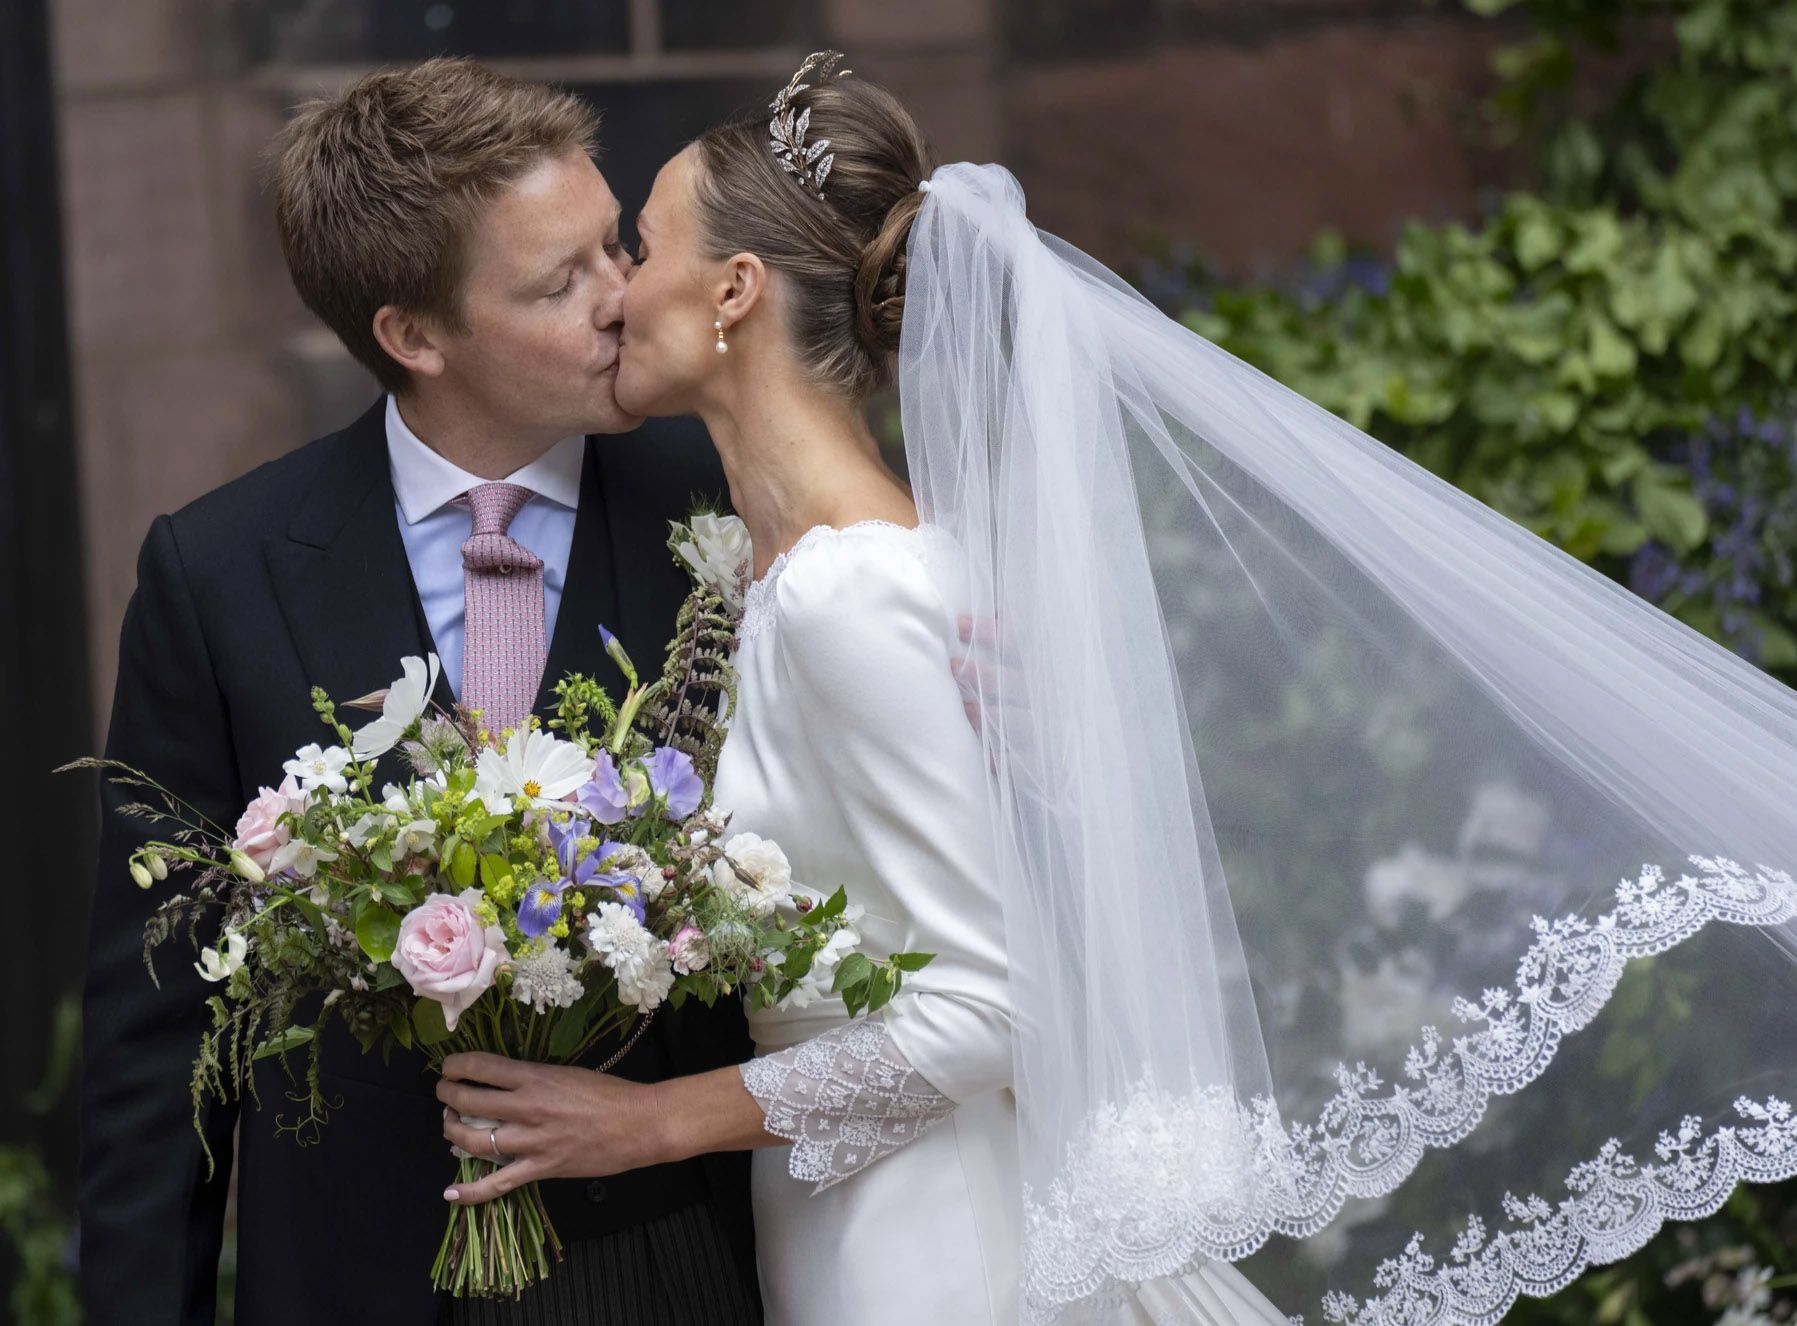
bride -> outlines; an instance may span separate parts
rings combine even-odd
[[[1796,978],[1797,698],[1750,666],[1157,313],[1103,268],[1028,224],[1017,184],[1002,168],[932,164],[904,106],[820,52],[761,113],[712,130],[664,166],[641,216],[616,392],[633,414],[698,413],[718,447],[753,548],[735,660],[741,684],[714,790],[735,834],[778,840],[799,882],[856,899],[864,949],[936,954],[880,1015],[851,1020],[821,972],[811,1000],[755,1014],[752,1063],[654,1086],[480,1056],[452,1057],[445,1076],[478,1083],[515,1163],[453,1198],[470,1202],[544,1175],[600,1175],[712,1150],[751,1148],[761,1285],[770,1322],[1280,1322],[1302,1310],[1350,1323],[1480,1323],[1639,1247],[1665,1221],[1713,1212],[1735,1184],[1797,1174]],[[882,463],[863,405],[897,375],[910,486]],[[952,673],[970,621],[979,666]],[[450,1111],[451,1140],[486,1145]]]

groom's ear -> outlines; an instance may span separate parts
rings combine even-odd
[[[725,262],[717,298],[717,303],[727,328],[749,314],[766,295],[768,276],[766,267],[758,256],[748,253],[739,253]]]
[[[376,312],[372,321],[373,334],[383,351],[410,374],[434,378],[443,372],[445,360],[439,344],[442,332],[422,315],[391,305],[384,305]]]

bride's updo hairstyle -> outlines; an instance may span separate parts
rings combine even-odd
[[[832,161],[818,197],[805,178],[783,167],[770,138],[771,111],[741,115],[697,139],[696,215],[707,256],[720,259],[751,252],[784,278],[788,327],[798,356],[819,384],[836,388],[858,400],[890,384],[897,353],[904,306],[906,251],[912,222],[926,195],[917,188],[932,169],[928,148],[912,116],[896,98],[877,85],[851,76],[832,78],[792,94],[788,103],[793,117],[809,114],[805,143],[827,140]]]

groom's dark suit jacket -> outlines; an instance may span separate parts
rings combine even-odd
[[[143,892],[128,877],[126,856],[155,831],[115,809],[135,796],[107,789],[86,987],[79,1214],[81,1275],[90,1323],[210,1325],[235,1123],[239,1123],[237,1313],[238,1326],[432,1325],[440,1308],[428,1276],[447,1213],[440,1193],[454,1173],[429,1072],[415,1053],[364,1056],[344,1025],[333,1022],[323,1042],[323,1087],[335,1108],[313,1147],[276,1132],[305,1113],[274,1060],[260,1065],[260,1105],[208,1106],[202,1118],[218,1167],[209,1178],[191,1117],[188,1082],[209,995],[184,934],[153,951],[160,990],[141,963],[143,921],[182,878]],[[274,785],[297,746],[332,740],[308,702],[314,684],[341,701],[378,689],[397,675],[399,658],[432,648],[398,527],[380,404],[347,428],[266,465],[153,524],[140,555],[137,586],[123,629],[108,754],[147,771],[228,830],[260,784]],[[725,477],[697,424],[657,422],[630,436],[589,438],[569,566],[537,708],[544,713],[548,684],[568,670],[587,671],[622,696],[624,681],[600,646],[599,623],[613,629],[644,673],[655,675],[687,583],[664,551],[668,519],[683,517],[694,494],[725,499]],[[745,1152],[588,1181],[552,1180],[544,1193],[563,1241],[598,1238],[698,1201],[710,1203],[745,1279],[754,1277]],[[742,1061],[751,1051],[739,1008],[664,1010],[617,1072],[646,1081]]]

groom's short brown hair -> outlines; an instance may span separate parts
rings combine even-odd
[[[273,176],[277,227],[288,267],[301,298],[387,390],[403,390],[409,377],[380,347],[371,329],[375,313],[387,304],[435,317],[452,330],[463,330],[459,297],[467,243],[485,201],[543,159],[597,149],[598,115],[574,95],[505,76],[467,59],[436,58],[418,65],[368,74],[337,95],[301,106],[286,128]]]

